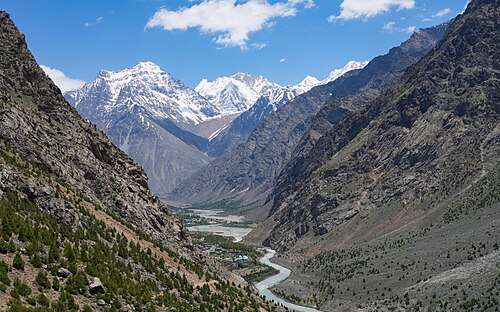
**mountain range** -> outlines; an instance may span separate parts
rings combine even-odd
[[[360,62],[350,61],[342,68],[331,71],[326,79],[319,81],[316,77],[306,76],[298,85],[283,87],[277,87],[267,94],[260,97],[254,104],[235,119],[231,124],[217,132],[217,135],[210,139],[209,146],[207,153],[211,156],[216,157],[220,156],[230,151],[239,145],[246,142],[249,136],[256,127],[263,122],[268,115],[276,111],[297,96],[309,91],[314,87],[327,84],[336,80],[348,72],[361,69],[366,66],[369,62]]]
[[[308,79],[296,86],[284,87],[269,81],[264,77],[241,73],[226,77],[220,77],[211,82],[204,80],[193,90],[174,78],[152,62],[142,62],[131,68],[117,71],[101,70],[94,81],[86,84],[79,90],[66,92],[65,97],[78,111],[82,116],[98,126],[111,140],[144,168],[149,178],[149,185],[155,194],[164,197],[178,186],[181,181],[194,174],[209,164],[213,158],[221,155],[244,141],[248,135],[267,115],[313,85],[307,85]],[[350,62],[345,68],[333,72],[344,72],[355,67],[363,66],[363,62]],[[322,84],[315,79],[313,84]]]

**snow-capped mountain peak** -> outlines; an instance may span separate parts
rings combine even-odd
[[[298,94],[301,94],[307,92],[314,87],[322,83],[316,78],[312,76],[307,75],[299,84],[289,87],[293,90]]]
[[[203,78],[195,90],[209,101],[220,110],[222,114],[240,113],[246,110],[250,107],[262,96],[270,93],[275,89],[280,87],[278,84],[271,82],[264,77],[239,72],[231,76],[224,76],[216,78],[213,82]]]
[[[358,61],[350,61],[342,68],[333,70],[329,73],[328,77],[321,81],[314,77],[307,75],[299,84],[288,87],[289,88],[297,93],[297,95],[307,92],[316,86],[326,84],[336,80],[345,74],[350,71],[364,68],[368,63],[368,61],[356,62]]]
[[[328,77],[321,82],[321,84],[325,84],[333,81],[339,78],[348,72],[354,70],[356,70],[364,68],[369,62],[367,61],[363,61],[359,62],[355,61],[349,61],[343,68],[337,69],[334,70],[329,73]]]
[[[92,110],[97,114],[104,114],[115,110],[135,112],[141,110],[153,118],[158,119],[169,119],[181,123],[196,124],[218,114],[218,110],[195,91],[187,87],[181,82],[162,70],[159,66],[152,62],[141,62],[131,68],[115,71],[101,70],[94,81],[86,84],[82,89],[68,92],[65,95],[69,102],[81,110]]]

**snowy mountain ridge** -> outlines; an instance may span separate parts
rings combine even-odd
[[[332,82],[336,80],[348,72],[354,70],[358,70],[363,68],[370,62],[366,61],[357,62],[359,61],[349,61],[343,68],[337,69],[332,70],[324,80],[320,80],[315,77],[308,75],[299,83],[297,85],[289,86],[288,88],[295,91],[298,95],[309,91],[314,87]]]
[[[368,61],[359,61],[361,62],[353,61],[349,61],[344,67],[340,69],[336,69],[330,72],[327,78],[320,82],[320,84],[325,84],[334,81],[342,76],[348,72],[352,71],[353,70],[358,70],[363,68],[370,62]]]
[[[159,66],[151,62],[141,62],[133,67],[117,71],[101,70],[94,81],[86,84],[81,89],[65,93],[65,97],[79,110],[89,110],[88,114],[109,114],[113,111],[135,111],[139,110],[145,112],[153,118],[158,119],[169,119],[177,122],[195,125],[220,113],[218,109],[192,89],[187,87],[181,82],[162,70]]]
[[[213,82],[203,78],[200,83],[195,87],[195,91],[206,98],[209,102],[220,110],[222,114],[226,114],[241,113],[249,108],[262,96],[270,93],[275,89],[279,88],[282,86],[268,80],[262,76],[257,76],[239,72],[231,76],[224,76],[216,78]]]

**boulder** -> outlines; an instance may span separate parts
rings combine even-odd
[[[90,283],[89,288],[89,293],[93,295],[97,293],[104,293],[105,291],[105,289],[101,281],[98,277],[94,277],[92,282]]]
[[[66,278],[72,275],[72,274],[68,269],[64,268],[59,268],[57,272],[57,276],[61,277]]]

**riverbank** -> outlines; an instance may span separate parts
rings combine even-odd
[[[297,305],[275,295],[270,289],[272,287],[282,282],[288,278],[291,274],[291,270],[278,264],[271,262],[271,259],[275,256],[276,252],[271,249],[266,249],[266,253],[259,261],[263,264],[270,266],[279,271],[279,273],[268,278],[254,285],[258,291],[260,295],[264,296],[268,300],[273,301],[286,307],[294,310],[298,312],[322,312],[314,308]]]

